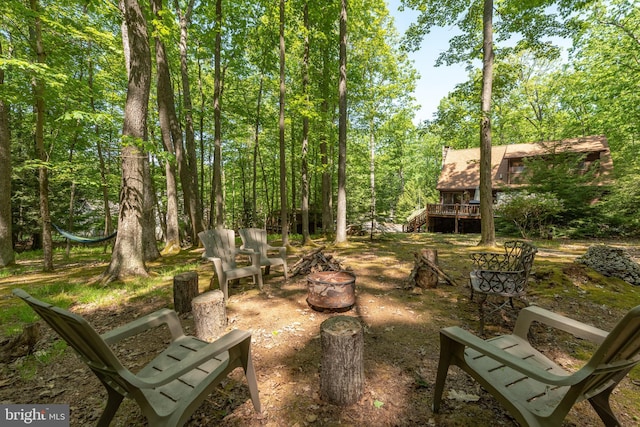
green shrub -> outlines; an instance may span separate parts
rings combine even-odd
[[[534,231],[538,236],[545,237],[547,234],[555,216],[561,214],[564,210],[563,204],[559,199],[552,195],[547,193],[529,193],[526,191],[509,193],[502,197],[495,207],[496,214],[515,225],[519,231],[523,238],[529,238]]]

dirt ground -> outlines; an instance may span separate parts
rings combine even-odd
[[[241,370],[237,369],[196,411],[187,426],[510,426],[517,425],[501,406],[462,371],[452,367],[445,388],[445,396],[440,414],[432,413],[433,390],[439,355],[439,329],[456,324],[477,334],[477,305],[470,301],[466,280],[468,270],[457,266],[467,264],[467,254],[474,248],[449,246],[439,250],[440,267],[457,281],[457,286],[442,284],[434,289],[406,289],[406,280],[413,265],[412,248],[417,250],[424,242],[406,241],[408,247],[400,253],[394,249],[398,242],[363,242],[344,250],[329,251],[356,274],[356,305],[345,313],[328,313],[313,311],[306,302],[307,285],[305,276],[297,276],[285,281],[278,267],[266,277],[263,293],[246,281],[230,287],[230,297],[227,308],[229,327],[251,331],[253,357],[263,411],[259,414],[254,411]],[[28,378],[20,374],[21,359],[0,367],[0,403],[65,403],[70,405],[72,426],[94,425],[101,413],[107,395],[100,383],[69,348],[51,362],[39,364],[36,374]],[[357,403],[342,408],[325,402],[319,397],[320,324],[335,315],[353,316],[360,320],[364,328],[364,357],[365,379],[364,393]],[[74,305],[71,310],[86,317],[100,333],[154,310],[173,305],[169,298],[152,297],[145,300],[98,308],[87,305]],[[605,329],[610,328],[623,313],[584,299],[570,299],[560,287],[552,299],[541,299],[531,292],[530,302],[571,315]],[[133,371],[153,355],[153,350],[168,342],[167,332],[160,329],[119,346],[115,351]],[[625,426],[640,425],[640,404],[629,395],[638,396],[640,384],[627,377],[612,397],[614,411]],[[578,366],[576,346],[562,336],[540,329],[534,334],[536,343],[542,351],[561,360],[564,366]],[[603,425],[587,402],[575,406],[565,422],[565,426],[596,426]],[[577,284],[589,279],[582,266],[565,261],[562,250],[540,250],[534,266],[541,260],[559,258],[568,264],[564,271]],[[134,402],[124,401],[112,425],[141,426],[147,424]],[[508,332],[513,325],[514,313],[502,312],[487,319],[487,336]],[[208,290],[212,267],[202,263],[198,268],[201,292]],[[39,349],[50,349],[58,337],[45,328],[45,339],[37,345]],[[194,333],[193,320],[189,314],[180,317],[187,332]],[[299,253],[290,255],[290,266],[298,259]],[[571,248],[569,258],[584,248]],[[535,289],[537,279],[535,273],[531,288]]]

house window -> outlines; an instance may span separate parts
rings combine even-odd
[[[509,162],[509,170],[511,174],[516,174],[520,173],[524,171],[524,163],[522,159],[510,159]]]
[[[462,198],[463,194],[462,192],[449,192],[445,193],[442,193],[442,204],[459,204],[462,202]]]
[[[599,160],[600,158],[600,153],[598,152],[591,152],[586,155],[584,159],[580,162],[579,166],[578,166],[580,173],[585,173],[592,167],[593,163]]]
[[[525,168],[524,162],[522,158],[516,159],[509,159],[509,172],[508,183],[518,183],[523,172],[524,172]]]

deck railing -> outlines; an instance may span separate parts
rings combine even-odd
[[[480,218],[480,213],[479,204],[428,204],[423,210],[411,217],[403,227],[405,232],[411,232],[419,230],[423,226],[425,225],[429,216],[436,217],[469,218]]]
[[[479,204],[430,204],[426,206],[428,215],[440,216],[463,217],[480,217],[480,211]]]

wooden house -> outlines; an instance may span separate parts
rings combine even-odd
[[[425,228],[429,231],[450,232],[480,232],[479,193],[479,172],[480,148],[475,148],[458,150],[446,147],[443,149],[442,170],[436,187],[440,194],[440,203],[430,205],[410,217],[405,227],[405,231],[417,231]],[[605,135],[587,137],[537,143],[516,144],[493,146],[491,157],[492,194],[494,203],[506,189],[526,188],[525,160],[532,158],[543,158],[560,153],[571,153],[582,154],[584,158],[582,168],[587,171],[596,161],[598,166],[593,185],[603,185],[610,181],[613,168],[610,150]]]

